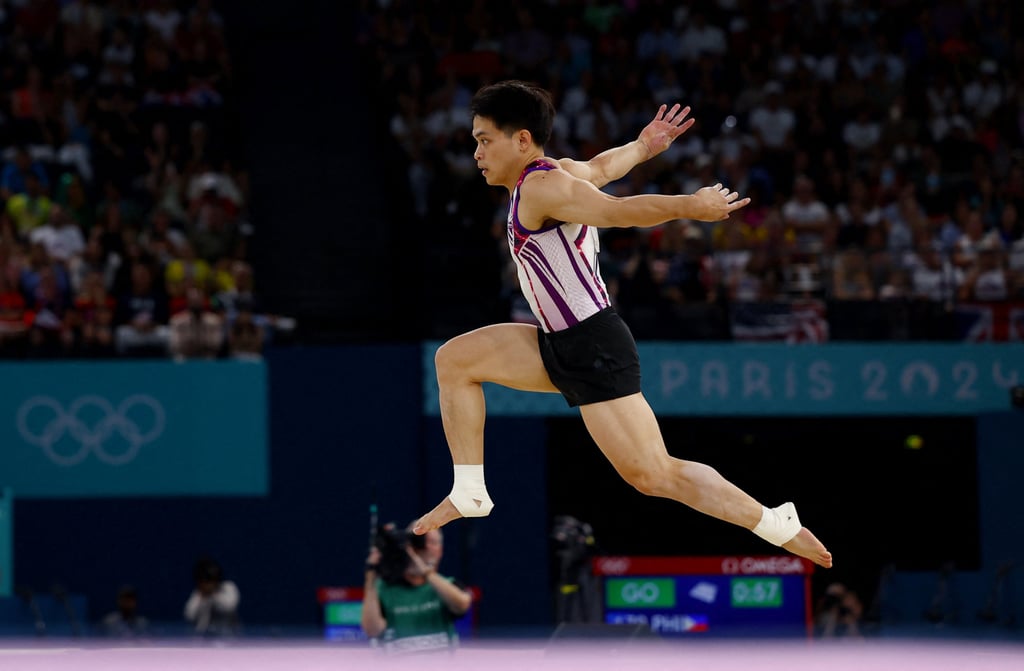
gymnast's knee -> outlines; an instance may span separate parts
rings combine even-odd
[[[622,476],[624,480],[642,494],[649,496],[662,496],[670,489],[663,471],[655,468],[641,468],[637,467],[622,472]]]
[[[436,373],[439,382],[452,381],[464,377],[464,370],[465,362],[458,344],[452,341],[448,341],[439,347],[435,354],[434,360]]]

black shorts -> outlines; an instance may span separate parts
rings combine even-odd
[[[543,362],[550,379],[571,407],[601,402],[634,394],[641,390],[640,362],[635,341],[627,325],[611,306],[567,329],[548,333],[538,328],[538,341]]]

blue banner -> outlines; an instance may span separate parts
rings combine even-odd
[[[798,345],[773,344],[701,344],[648,342],[640,344],[644,393],[655,412],[665,416],[805,416],[918,415],[941,414],[968,415],[1010,408],[1009,388],[1024,383],[1024,345],[1017,343],[995,344],[947,344],[913,343]],[[551,416],[575,414],[559,395],[521,392],[486,383],[487,410],[490,415],[517,416]],[[423,346],[424,378],[424,415],[437,416],[439,412],[433,357],[439,343],[430,341]]]
[[[13,544],[13,513],[12,509],[13,497],[10,488],[0,487],[0,598],[12,596]]]
[[[266,495],[268,488],[266,368],[262,362],[211,361],[207,362],[96,362],[9,363],[0,366],[0,487],[10,486],[20,498],[161,495]]]

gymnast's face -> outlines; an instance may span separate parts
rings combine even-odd
[[[478,116],[474,116],[472,134],[477,143],[474,158],[487,183],[494,186],[505,186],[511,190],[514,186],[525,163],[524,159],[532,144],[527,130],[520,130],[509,135],[499,129],[491,119]]]

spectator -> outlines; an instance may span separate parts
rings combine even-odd
[[[940,246],[934,241],[920,243],[911,264],[912,269],[911,280],[913,297],[927,300],[936,303],[951,305],[963,283],[964,275],[960,269],[955,267],[949,259],[943,255]]]
[[[44,266],[39,270],[35,284],[29,295],[28,305],[32,318],[29,341],[35,356],[53,357],[65,354],[72,349],[74,342],[74,334],[68,320],[69,314],[69,304],[66,286],[62,287],[54,266]]]
[[[229,328],[228,337],[228,352],[231,357],[237,359],[257,359],[261,357],[265,341],[265,328],[254,319],[254,315],[248,302],[243,302],[237,305],[237,312]]]
[[[116,609],[103,617],[100,623],[100,629],[102,634],[108,637],[119,638],[135,638],[149,634],[149,619],[139,613],[138,604],[138,593],[135,587],[130,585],[120,587],[116,596]]]
[[[916,197],[916,188],[912,183],[903,187],[897,200],[884,208],[882,214],[882,222],[886,229],[889,251],[896,259],[913,250],[913,231],[921,227],[926,222],[926,213]]]
[[[164,277],[167,294],[170,298],[172,311],[176,311],[182,308],[185,301],[185,294],[187,286],[193,286],[205,292],[212,283],[212,270],[206,260],[196,257],[193,246],[189,241],[183,240],[180,249],[180,256],[169,261],[164,269]]]
[[[998,64],[993,59],[984,59],[978,67],[978,77],[970,79],[964,87],[962,97],[964,108],[968,111],[977,119],[990,117],[1003,101],[1003,94],[1002,87],[997,79],[998,71]]]
[[[39,178],[32,172],[24,176],[25,191],[11,196],[6,202],[6,211],[13,223],[18,237],[26,238],[32,230],[47,222],[52,204],[50,198],[46,195],[43,184]]]
[[[0,355],[15,354],[21,353],[27,341],[30,319],[26,309],[26,302],[21,293],[10,280],[3,263],[0,263]],[[0,262],[4,260],[0,255]]]
[[[875,298],[874,287],[867,266],[863,250],[856,248],[848,248],[839,254],[833,273],[832,290],[832,295],[835,300],[844,301],[869,301]]]
[[[711,284],[711,259],[705,253],[703,231],[698,225],[677,220],[664,225],[660,243],[661,257],[658,262],[665,266],[658,274],[662,279],[660,283],[662,297],[670,304],[706,303],[713,298],[713,288]]]
[[[727,47],[724,31],[719,27],[708,22],[706,14],[702,11],[693,11],[681,38],[677,42],[677,58],[689,64],[695,63],[701,55],[706,54],[721,56],[725,54]]]
[[[978,246],[976,258],[971,267],[966,271],[963,281],[958,290],[960,301],[1002,301],[1008,299],[1013,293],[1013,279],[1006,266],[1004,249],[999,236],[988,234]]]
[[[858,595],[841,583],[831,583],[827,588],[817,607],[816,621],[819,634],[822,638],[861,638],[860,624],[863,616],[863,606]]]
[[[999,220],[999,224],[997,232],[1004,246],[1009,246],[1024,237],[1024,223],[1019,217],[1018,212],[1019,212],[1017,203],[1013,202],[1008,202],[1003,207]]]
[[[846,218],[839,226],[836,241],[837,248],[841,250],[851,247],[862,249],[866,247],[869,233],[872,227],[867,220],[863,205],[860,201],[849,202],[845,212]]]
[[[140,244],[152,254],[160,265],[165,267],[165,275],[171,264],[186,253],[185,248],[189,244],[186,235],[173,225],[170,211],[159,206],[151,213],[149,226],[140,233],[139,240]]]
[[[62,207],[74,220],[82,232],[87,235],[92,231],[96,218],[95,208],[90,200],[81,176],[70,172],[62,174],[58,183],[58,187],[54,202]]]
[[[143,19],[147,28],[160,37],[166,45],[172,44],[179,26],[182,20],[182,16],[175,6],[173,0],[155,0],[151,9],[144,14]]]
[[[1014,289],[1014,293],[1013,298],[1017,300],[1024,300],[1024,237],[1015,241],[1012,246],[1009,253],[1008,267],[1011,274],[1011,284]]]
[[[239,230],[229,205],[222,200],[213,196],[214,192],[208,189],[204,202],[198,207],[190,235],[197,257],[211,264],[219,258],[233,255],[240,241]]]
[[[824,251],[827,231],[832,225],[830,213],[826,205],[816,196],[814,183],[808,176],[802,175],[797,177],[794,183],[793,196],[783,205],[782,214],[786,226],[791,228],[795,231],[797,248],[802,254],[813,257]]]
[[[913,289],[910,277],[904,268],[893,268],[888,275],[879,288],[878,295],[879,299],[883,301],[901,301],[910,298],[913,293]]]
[[[92,272],[99,273],[103,285],[108,291],[113,288],[116,272],[122,260],[116,255],[109,255],[105,254],[99,235],[91,235],[81,255],[74,256],[69,260],[68,267],[71,287],[74,292],[79,292],[82,288],[84,277]]]
[[[781,84],[776,81],[770,81],[763,88],[764,102],[751,111],[748,125],[755,134],[765,152],[776,154],[784,152],[789,152],[792,148],[793,133],[796,126],[796,117],[792,110],[784,105],[782,97],[783,89]]]
[[[63,266],[53,260],[49,255],[45,246],[41,242],[30,244],[27,261],[20,270],[19,287],[30,304],[37,293],[37,288],[42,282],[43,275],[48,273],[54,281],[54,288],[62,297],[67,297],[70,292],[69,279]]]
[[[216,282],[217,293],[213,296],[229,321],[233,319],[240,306],[244,304],[251,310],[258,313],[259,309],[259,303],[253,289],[253,272],[251,266],[243,261],[228,262],[226,271],[228,277],[224,277],[224,270],[218,270],[218,278]]]
[[[118,298],[114,320],[115,326],[115,347],[118,354],[166,354],[169,339],[167,302],[165,296],[154,286],[152,269],[144,263],[136,262],[131,265],[131,286],[129,291]]]
[[[108,294],[103,281],[103,275],[98,271],[91,271],[85,275],[74,301],[75,326],[78,332],[77,338],[81,355],[88,357],[102,357],[114,355],[114,314],[117,302]]]
[[[781,283],[780,269],[772,263],[764,249],[754,249],[742,269],[727,279],[727,288],[730,301],[738,303],[751,302],[772,302],[777,299]]]
[[[635,56],[638,62],[648,66],[652,63],[657,61],[663,57],[673,57],[677,48],[679,38],[668,29],[662,16],[655,14],[648,25],[640,31],[636,38]]]
[[[35,177],[40,190],[44,192],[49,189],[49,179],[44,165],[40,162],[33,159],[27,147],[22,144],[14,148],[13,160],[5,164],[0,175],[0,199],[5,201],[17,194],[23,194],[27,192],[28,186],[27,180],[30,175]]]
[[[41,244],[46,250],[50,258],[66,266],[73,258],[82,254],[85,248],[85,241],[81,230],[75,221],[65,209],[58,205],[51,205],[48,222],[33,229],[28,236],[31,244]]]
[[[169,324],[169,351],[177,359],[195,358],[212,359],[219,355],[224,344],[225,336],[225,328],[223,318],[211,310],[205,294],[200,288],[194,286],[187,288],[185,296],[187,303],[185,308],[171,316]]]
[[[872,118],[871,110],[866,103],[860,107],[855,118],[849,121],[844,125],[842,135],[847,149],[849,164],[854,165],[861,165],[870,164],[876,153],[882,133],[881,123]]]
[[[979,247],[987,238],[984,222],[981,213],[976,210],[971,210],[966,216],[962,233],[953,245],[952,254],[952,261],[958,267],[965,270],[974,265],[977,258]]]

